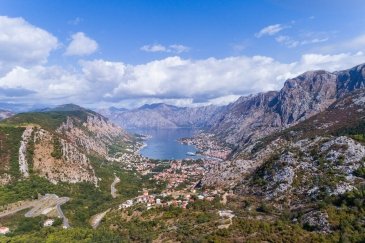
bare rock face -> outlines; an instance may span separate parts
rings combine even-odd
[[[59,182],[67,182],[71,183],[84,182],[90,182],[97,185],[97,179],[94,171],[86,155],[79,150],[79,149],[69,142],[61,138],[57,138],[60,144],[60,155],[56,156],[53,154],[55,149],[54,141],[55,137],[48,131],[41,129],[36,129],[34,136],[35,147],[33,161],[33,170],[40,175],[46,178],[51,182],[56,184]]]
[[[225,189],[234,187],[237,183],[237,181],[240,181],[244,175],[246,175],[250,172],[257,167],[257,162],[253,160],[235,160],[233,161],[216,161],[209,165],[209,171],[202,180],[202,184],[206,187],[210,187],[215,188],[218,186]]]
[[[32,132],[33,132],[33,128],[32,126],[28,126],[24,131],[22,135],[22,138],[19,149],[19,154],[18,159],[19,163],[19,167],[21,174],[25,177],[29,177],[29,172],[27,158],[26,153],[27,155],[27,149],[28,143],[31,138]]]
[[[338,99],[355,90],[365,88],[365,64],[347,70],[332,73],[324,71],[313,71],[307,72],[295,78],[286,81],[283,88],[278,92],[273,91],[246,97],[242,97],[228,107],[221,119],[216,121],[213,125],[210,131],[225,142],[234,146],[238,146],[242,149],[247,144],[252,143],[258,139],[296,124],[301,121],[305,120],[325,110]]]
[[[349,92],[359,89],[365,88],[365,64],[362,64],[348,70],[333,73],[337,75],[337,93],[338,97],[341,97],[345,95]]]
[[[129,138],[125,131],[119,127],[108,121],[104,118],[100,116],[88,115],[86,121],[84,122],[74,117],[68,117],[66,122],[62,123],[60,127],[55,131],[62,135],[67,137],[68,140],[76,146],[84,149],[88,154],[95,153],[99,155],[104,157],[108,156],[108,146],[112,145],[115,139],[124,140],[128,140]]]
[[[300,220],[302,225],[309,230],[322,232],[327,233],[331,231],[330,229],[330,225],[328,221],[328,214],[324,212],[318,211],[312,211],[302,216]]]
[[[347,192],[355,190],[360,184],[365,183],[365,179],[357,175],[357,171],[365,166],[365,145],[361,142],[365,113],[363,109],[365,90],[357,90],[341,98],[324,111],[310,118],[280,132],[276,133],[245,146],[233,157],[229,161],[219,162],[212,164],[202,180],[203,186],[225,189],[232,189],[239,195],[255,195],[265,200],[282,205],[286,204],[291,207],[296,207],[306,202],[325,198],[332,195],[341,195]],[[348,133],[352,131],[356,133]]]
[[[211,129],[211,131],[228,144],[236,144],[242,141],[245,143],[254,137],[266,135],[276,130],[281,125],[280,117],[272,112],[268,112],[268,107],[269,103],[277,94],[277,92],[268,92],[266,93],[260,93],[256,95],[247,97],[242,97],[228,107],[228,112],[225,113],[222,119],[217,122]],[[267,124],[267,126],[263,128],[263,124]]]
[[[279,113],[281,120],[281,125],[284,126],[294,123],[301,120],[304,120],[313,115],[326,109],[329,105],[335,101],[336,95],[336,75],[325,71],[315,71],[313,72],[307,72],[293,79],[287,80],[278,95],[270,104],[275,112]]]

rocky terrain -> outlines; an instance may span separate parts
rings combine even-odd
[[[43,112],[21,113],[3,121],[3,127],[15,127],[23,134],[18,138],[14,138],[19,145],[18,159],[19,163],[19,175],[13,172],[13,178],[18,176],[29,177],[32,173],[47,178],[51,183],[66,182],[70,183],[85,182],[89,182],[97,186],[98,182],[94,169],[90,161],[91,156],[95,156],[105,160],[112,158],[117,152],[122,154],[127,150],[133,148],[134,139],[119,127],[108,121],[108,119],[92,111],[73,105],[64,105]],[[10,182],[11,172],[10,164],[6,172],[2,176],[3,184]]]
[[[364,180],[357,171],[365,167],[364,123],[365,113],[364,107],[365,103],[365,90],[361,89],[352,92],[339,99],[325,110],[304,121],[298,123],[294,126],[260,139],[254,143],[245,147],[234,155],[231,160],[220,163],[212,164],[209,171],[202,181],[206,187],[219,187],[234,189],[239,195],[256,195],[264,200],[277,201],[281,203],[285,202],[291,207],[301,205],[312,200],[318,200],[325,195],[340,195],[352,190],[364,184]]]
[[[296,124],[328,108],[332,103],[341,98],[353,90],[360,89],[365,87],[365,63],[350,69],[338,72],[316,71],[309,71],[295,78],[286,81],[283,88],[279,91],[273,91],[250,96],[246,97],[242,97],[228,107],[221,119],[215,121],[210,130],[220,139],[229,144],[236,147],[245,145],[270,134]]]
[[[191,108],[189,107],[179,107],[160,103],[158,104],[144,105],[139,108],[130,110],[112,108],[101,110],[100,113],[111,119],[111,120],[125,128],[175,128],[184,127],[203,128],[210,127],[214,122],[219,120],[223,111],[224,111],[226,107],[212,106],[214,105],[208,106]]]

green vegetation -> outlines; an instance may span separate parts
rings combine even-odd
[[[62,145],[59,138],[55,136],[53,136],[53,151],[51,152],[51,156],[57,159],[61,159],[63,154],[62,151]]]
[[[35,145],[34,138],[35,130],[33,130],[30,137],[27,145],[26,158],[28,165],[28,170],[30,174],[33,173],[33,160]],[[37,129],[36,127],[35,129]]]
[[[356,170],[354,171],[354,175],[365,179],[365,167],[363,166],[360,167]]]
[[[53,131],[59,127],[62,123],[66,121],[68,116],[78,118],[82,122],[86,121],[89,113],[96,114],[93,112],[88,110],[84,110],[80,109],[81,110],[62,110],[58,111],[40,112],[36,112],[20,113],[1,122],[2,124],[11,125],[39,124],[43,128],[48,130]]]
[[[101,230],[94,230],[87,228],[72,228],[67,230],[63,230],[58,228],[52,227],[47,228],[42,228],[41,230],[33,231],[30,233],[25,234],[12,237],[0,237],[0,242],[17,243],[21,243],[25,242],[30,243],[37,243],[41,242],[54,243],[86,243],[105,242],[109,242],[114,243],[124,242],[122,238],[118,235],[114,233],[109,230],[99,229]]]
[[[0,126],[0,173],[9,173],[12,177],[16,178],[20,177],[19,165],[18,160],[19,150],[22,133],[24,132],[24,128],[20,127],[6,126]]]
[[[0,187],[0,205],[4,205],[21,200],[32,199],[36,199],[39,194],[54,193],[60,196],[66,196],[72,199],[63,206],[65,215],[69,218],[70,222],[73,226],[83,226],[88,225],[88,221],[91,216],[104,210],[110,207],[115,206],[124,201],[130,198],[137,196],[143,187],[143,179],[131,172],[124,171],[114,165],[103,164],[95,167],[97,175],[102,178],[99,188],[89,183],[79,183],[75,184],[63,183],[59,183],[55,185],[40,177],[32,175],[29,179],[17,181],[9,185]],[[117,186],[119,197],[113,200],[110,194],[110,185],[114,178],[114,171],[121,181]]]

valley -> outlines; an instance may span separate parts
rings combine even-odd
[[[172,107],[162,104],[150,105],[131,111],[112,109],[103,112],[108,118],[94,111],[72,104],[63,105],[41,111],[16,114],[0,122],[1,159],[0,178],[0,225],[10,231],[0,238],[0,242],[41,242],[45,239],[62,238],[74,242],[80,237],[90,243],[108,239],[114,242],[251,242],[265,241],[282,242],[361,242],[365,236],[365,210],[364,206],[365,184],[364,170],[365,166],[365,64],[350,69],[336,72],[312,71],[286,81],[281,90],[243,97],[227,106],[213,106],[196,109]],[[119,119],[119,125],[132,124],[134,119],[139,120],[137,128],[151,129],[140,116],[152,121],[157,114],[164,117],[164,122],[156,119],[153,125],[154,133],[136,134],[111,122]],[[154,154],[143,153],[149,146],[148,141],[157,138]],[[190,129],[177,135],[178,131],[184,126]],[[191,157],[188,152],[197,153]],[[163,149],[171,153],[166,155]]]

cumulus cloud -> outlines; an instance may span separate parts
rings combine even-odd
[[[260,38],[266,35],[271,36],[276,34],[283,30],[284,29],[289,27],[281,24],[273,24],[275,25],[270,25],[265,27],[262,29],[257,33],[254,35],[258,38]]]
[[[77,32],[71,36],[71,41],[68,46],[65,52],[65,55],[70,56],[82,56],[89,55],[97,51],[98,47],[98,45],[96,41],[92,39],[85,35],[85,33],[81,32]]]
[[[80,68],[70,70],[57,66],[51,66],[47,67],[39,65],[28,68],[16,67],[0,78],[0,101],[13,100],[24,103],[35,102],[41,102],[49,104],[56,104],[72,102],[84,105],[112,104],[138,106],[146,102],[165,102],[177,105],[225,104],[233,101],[240,96],[270,90],[279,90],[286,79],[297,76],[305,71],[323,69],[331,71],[346,69],[361,63],[365,61],[365,54],[361,52],[355,53],[343,53],[332,55],[325,55],[313,53],[304,55],[295,62],[285,63],[266,56],[242,56],[222,58],[212,58],[197,60],[185,59],[175,56],[138,65],[132,65],[121,62],[114,62],[103,60],[83,60],[79,62]]]
[[[275,40],[279,43],[284,45],[290,48],[292,48],[297,47],[300,43],[300,42],[295,40],[288,36],[281,35],[275,38]]]
[[[1,32],[0,37],[0,73],[6,71],[13,67],[18,65],[27,66],[42,64],[46,62],[50,52],[58,47],[58,39],[45,30],[32,25],[21,18],[12,18],[5,16],[0,16],[0,28]]]
[[[166,46],[159,44],[152,44],[148,45],[145,45],[140,48],[140,50],[147,52],[162,52],[179,54],[185,52],[189,51],[190,49],[189,47],[179,44],[171,44],[173,45]]]
[[[325,42],[329,40],[329,37],[319,37],[311,36],[314,34],[312,34],[306,38],[302,38],[298,40],[293,38],[289,36],[284,35],[280,35],[276,37],[275,38],[276,42],[277,42],[286,46],[289,48],[294,48],[300,46],[312,44],[316,44]]]

